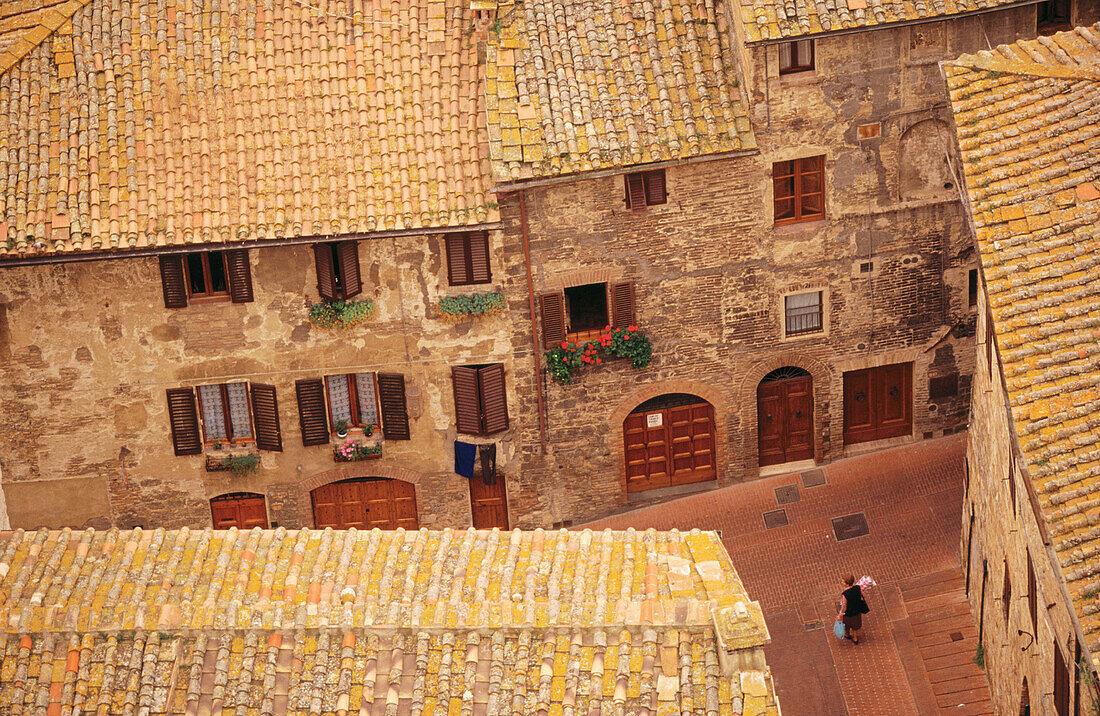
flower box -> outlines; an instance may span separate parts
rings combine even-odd
[[[563,341],[559,347],[546,351],[544,355],[548,373],[558,382],[564,384],[570,383],[575,372],[587,365],[594,366],[612,360],[629,358],[634,369],[643,369],[650,364],[652,357],[652,348],[649,339],[637,326],[613,328],[609,326],[595,339],[582,342],[570,341]]]
[[[347,440],[333,447],[333,458],[335,462],[351,462],[369,459],[381,458],[382,454],[382,444],[366,444],[361,442],[357,442],[351,439]]]

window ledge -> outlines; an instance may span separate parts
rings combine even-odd
[[[805,233],[815,232],[825,227],[827,222],[823,216],[822,218],[774,225],[773,231],[776,236],[787,236]]]
[[[205,445],[203,453],[205,460],[205,468],[207,472],[232,471],[233,467],[229,462],[230,458],[235,458],[251,456],[258,457],[258,449],[254,441],[246,443],[238,443],[216,448],[212,445]]]
[[[781,74],[775,76],[781,86],[787,87],[818,84],[822,78],[815,69]]]

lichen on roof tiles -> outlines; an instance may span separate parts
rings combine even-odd
[[[70,16],[49,15],[4,50],[5,26],[0,23],[0,113],[5,119],[0,128],[0,257],[41,253],[65,253],[470,225],[499,219],[488,189],[489,181],[476,42],[467,32],[473,16],[463,1],[370,3],[359,0],[278,0],[257,4],[138,0],[119,4],[73,0],[61,5]]]
[[[498,9],[498,30],[491,35],[487,55],[487,109],[490,152],[495,179],[502,182],[650,163],[753,148],[755,144],[742,98],[721,0],[661,0],[657,2],[604,4],[591,0],[534,0],[522,3],[503,2]]]
[[[395,531],[257,530],[9,531],[0,540],[0,704],[121,714],[125,703],[151,714],[225,712],[272,714],[363,713],[591,713],[779,714],[761,647],[770,640],[757,604],[749,600],[716,534],[699,532]]]
[[[1074,604],[1094,655],[1100,649],[1100,536],[1094,526],[1100,511],[1100,191],[1100,24],[998,47],[944,64],[996,337],[1019,443],[1059,556]]]

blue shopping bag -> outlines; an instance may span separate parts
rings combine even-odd
[[[845,631],[846,631],[844,623],[840,620],[836,620],[834,623],[833,631],[835,635],[838,639],[843,639],[845,636]]]

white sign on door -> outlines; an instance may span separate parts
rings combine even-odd
[[[661,427],[663,424],[663,413],[653,413],[646,416],[647,422],[647,427],[650,428]]]

